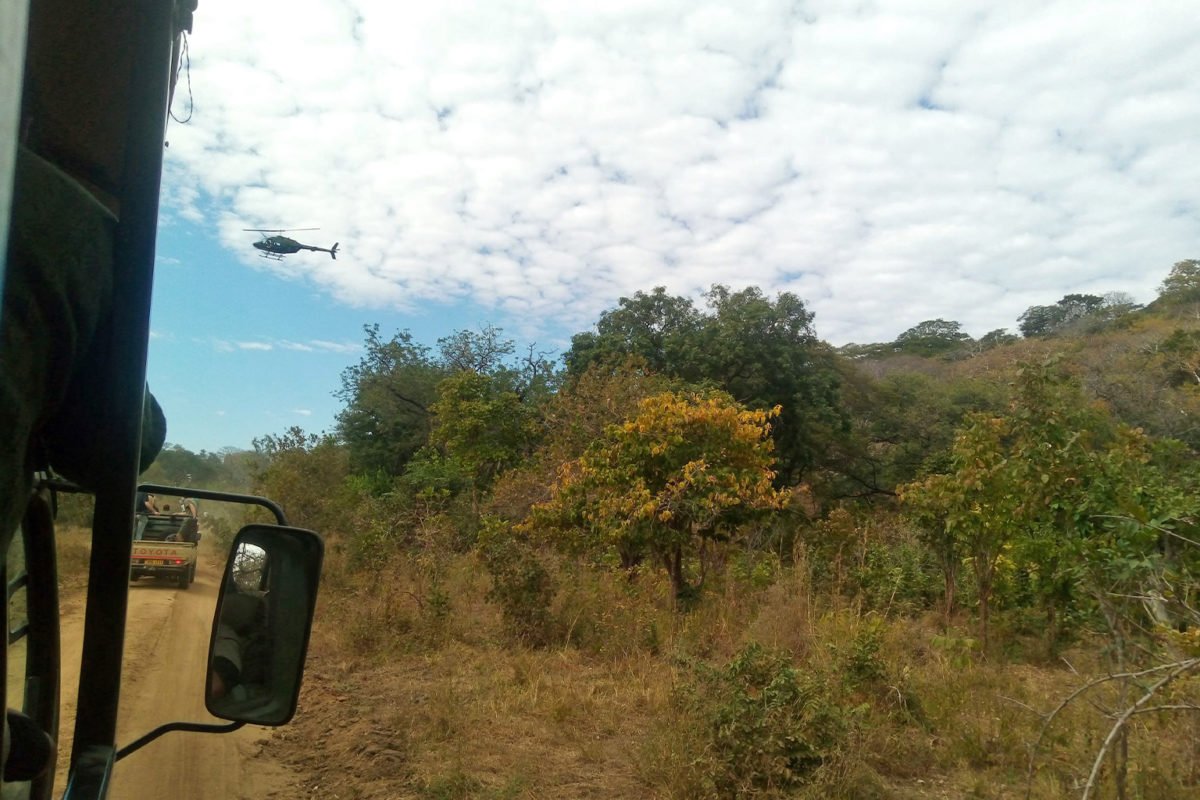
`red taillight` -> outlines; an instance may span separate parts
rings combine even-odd
[[[175,559],[174,562],[177,565],[183,564],[185,562],[181,559]]]

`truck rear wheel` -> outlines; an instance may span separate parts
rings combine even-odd
[[[188,574],[188,578],[189,584],[195,581],[196,569],[196,564],[194,563],[189,567]]]
[[[189,587],[190,583],[189,578],[190,573],[189,570],[184,570],[179,574],[177,582],[178,587],[185,590]]]

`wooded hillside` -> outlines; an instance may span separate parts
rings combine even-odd
[[[320,436],[296,429],[258,439],[255,454],[164,454],[152,479],[176,482],[212,463],[214,481],[240,463],[257,491],[285,504],[297,524],[324,532],[330,545],[316,648],[340,666],[309,675],[309,697],[350,696],[352,701],[299,724],[301,739],[336,725],[392,731],[391,768],[345,744],[356,797],[1194,797],[1200,788],[1200,625],[1196,577],[1200,562],[1200,260],[1171,267],[1154,302],[1141,308],[1124,296],[1075,294],[1027,310],[1014,325],[973,339],[953,320],[919,321],[891,342],[834,348],[822,342],[802,298],[715,285],[700,305],[657,288],[621,299],[557,361],[533,348],[520,351],[496,329],[453,333],[430,347],[368,325],[362,361],[343,375],[338,430]]]

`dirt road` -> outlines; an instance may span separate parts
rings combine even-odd
[[[188,590],[179,590],[168,582],[144,578],[131,585],[118,728],[118,745],[124,745],[161,724],[173,721],[221,722],[205,712],[203,692],[208,644],[224,554],[216,555],[203,544],[196,580]],[[113,786],[108,796],[113,800],[253,798],[263,800],[277,793],[288,797],[294,784],[283,768],[259,752],[270,730],[249,726],[231,734],[169,733],[122,760],[116,767]],[[62,612],[63,677],[60,758],[55,795],[59,796],[65,787],[68,755],[74,720],[82,642],[82,601],[65,600]]]

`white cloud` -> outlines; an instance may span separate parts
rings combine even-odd
[[[292,413],[302,416],[311,416],[313,412],[309,409],[297,408],[296,409],[292,409]]]
[[[1147,301],[1174,261],[1194,256],[1200,225],[1193,194],[1200,175],[1199,20],[1187,2],[908,0],[877,6],[836,2],[568,2],[564,0],[423,4],[377,0],[305,3],[209,1],[198,12],[191,47],[195,113],[190,125],[170,125],[165,208],[195,220],[201,191],[221,202],[221,240],[259,268],[240,228],[321,226],[302,240],[325,248],[340,241],[339,259],[306,252],[266,267],[288,278],[304,277],[343,304],[409,310],[465,300],[511,315],[525,326],[583,328],[621,296],[657,285],[696,295],[713,282],[799,292],[817,314],[818,333],[832,341],[884,341],[925,318],[955,318],[975,335],[1014,324],[1027,305],[1052,303],[1069,291],[1124,291]],[[350,344],[278,342],[279,349],[350,352]]]
[[[311,340],[308,345],[314,350],[333,353],[353,354],[358,352],[362,349],[362,345],[358,343],[338,342],[333,342],[321,340]]]
[[[277,350],[305,353],[320,353],[351,354],[358,353],[362,348],[361,343],[343,342],[335,342],[324,340],[311,340],[307,342],[299,342],[287,340],[270,340],[232,341],[220,339],[207,340],[211,345],[217,352],[231,353],[239,351],[269,352]],[[200,343],[206,340],[194,339],[193,341]]]

